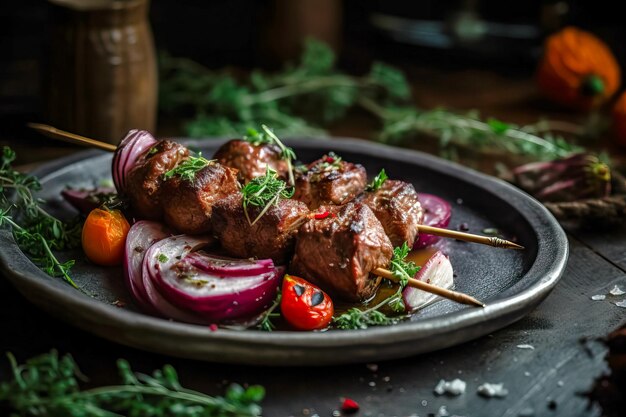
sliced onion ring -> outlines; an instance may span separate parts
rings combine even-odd
[[[120,195],[124,194],[126,190],[126,177],[128,173],[134,166],[140,156],[158,142],[148,131],[134,129],[129,131],[125,137],[120,143],[117,148],[114,155],[112,165],[112,173],[113,181],[117,190]]]
[[[199,246],[197,239],[191,236],[181,235],[162,240],[152,246],[146,255],[149,275],[158,290],[173,304],[182,309],[199,315],[204,319],[215,322],[250,317],[260,312],[270,304],[275,297],[280,283],[281,273],[273,265],[270,260],[259,261],[259,268],[268,270],[266,272],[244,276],[240,273],[228,274],[209,272],[223,267],[224,258],[220,258],[220,266],[197,267],[201,254],[195,254],[190,258],[186,256]],[[250,269],[250,260],[229,259],[230,268],[234,268],[239,262],[243,268]],[[205,262],[211,264],[211,258],[207,255]]]
[[[171,234],[169,229],[160,223],[148,221],[140,221],[133,224],[128,233],[125,244],[124,261],[123,267],[125,282],[131,294],[139,306],[146,311],[152,313],[156,313],[156,311],[150,302],[143,283],[142,274],[142,264],[146,253],[151,246],[158,241],[163,239]]]

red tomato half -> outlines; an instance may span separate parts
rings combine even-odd
[[[286,274],[284,277],[282,286],[281,311],[283,317],[293,327],[300,330],[314,330],[323,329],[327,327],[332,319],[334,312],[333,302],[327,294],[317,287],[301,278]]]

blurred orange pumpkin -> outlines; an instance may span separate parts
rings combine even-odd
[[[619,87],[621,75],[620,68],[614,56],[607,45],[591,33],[572,27],[568,27],[550,36],[545,43],[543,56],[538,68],[537,79],[540,90],[550,99],[569,108],[587,110],[600,105],[613,95]]]
[[[613,129],[614,138],[616,143],[622,146],[626,146],[626,92],[623,92],[615,103],[613,109],[612,113]]]

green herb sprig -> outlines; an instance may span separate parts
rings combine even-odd
[[[12,164],[16,156],[14,151],[8,147],[3,147],[0,165],[0,227],[9,226],[12,230],[15,241],[22,250],[32,257],[33,261],[42,268],[44,272],[55,277],[61,277],[73,287],[79,288],[69,275],[70,268],[74,265],[74,261],[60,262],[53,252],[70,249],[80,246],[81,224],[78,218],[70,222],[64,222],[45,211],[42,206],[44,201],[35,197],[33,193],[41,189],[41,185],[36,177],[13,170]]]
[[[193,182],[197,173],[197,172],[201,170],[215,161],[204,158],[201,153],[198,153],[198,156],[191,156],[186,160],[181,163],[176,167],[168,171],[163,174],[163,179],[168,180],[175,176],[179,176],[183,180]]]
[[[277,172],[267,166],[265,175],[254,178],[240,190],[243,196],[242,202],[244,213],[250,225],[254,225],[272,206],[277,204],[280,199],[287,199],[292,197],[295,191],[292,187],[288,187],[286,183],[278,177]],[[254,220],[251,220],[248,213],[248,206],[262,207],[261,211]]]
[[[280,150],[280,157],[287,162],[289,177],[289,184],[293,186],[295,183],[293,162],[297,159],[297,157],[293,149],[284,145],[284,144],[268,126],[262,125],[263,132],[260,132],[252,128],[247,128],[247,134],[242,138],[256,146],[263,144],[273,144],[278,146]]]
[[[373,191],[377,191],[384,183],[388,178],[388,177],[384,169],[381,169],[381,170],[375,177],[371,183],[367,186],[366,190],[371,192]]]
[[[337,317],[333,318],[333,325],[339,329],[346,330],[354,330],[365,329],[372,326],[381,326],[392,325],[398,322],[400,318],[390,317],[383,313],[380,309],[395,302],[399,295],[395,294],[372,307],[364,310],[355,307],[351,308],[346,312]]]
[[[193,416],[236,417],[251,417],[260,416],[262,412],[260,404],[266,394],[263,387],[254,385],[245,389],[238,385],[232,385],[228,388],[224,397],[214,397],[185,388],[180,383],[175,369],[169,364],[149,375],[134,373],[126,360],[118,360],[117,365],[121,383],[116,385],[98,387],[82,390],[79,383],[85,379],[71,355],[61,357],[54,350],[19,365],[12,354],[8,353],[13,379],[0,383],[0,409],[8,409],[12,416],[31,417],[47,416],[52,417],[80,416],[91,417],[152,416],[184,417]]]
[[[278,313],[273,313],[280,304],[283,295],[279,292],[271,306],[265,311],[263,315],[261,320],[257,326],[261,330],[268,331],[272,331],[275,329],[275,325],[271,322],[272,318],[278,317],[281,315]]]
[[[406,259],[411,249],[405,241],[402,246],[393,249],[393,255],[390,263],[389,268],[392,273],[398,280],[398,288],[396,293],[396,297],[389,304],[392,309],[397,312],[401,312],[405,311],[405,306],[401,296],[403,289],[407,286],[409,279],[414,277],[422,267],[416,265],[413,261],[407,261]]]
[[[359,108],[368,112],[380,121],[381,127],[375,139],[389,144],[403,144],[420,140],[424,136],[438,138],[441,155],[453,158],[460,148],[470,148],[474,151],[490,152],[499,151],[525,156],[538,160],[549,160],[561,157],[581,149],[551,132],[561,131],[581,136],[592,129],[572,125],[557,121],[542,121],[528,126],[517,126],[492,119],[482,120],[475,112],[457,113],[444,109],[427,110],[416,108],[411,102],[411,89],[402,72],[379,61],[373,64],[368,74],[361,76],[347,75],[336,69],[334,52],[326,45],[317,41],[309,40],[297,65],[288,65],[278,73],[270,74],[254,71],[248,79],[241,81],[224,72],[214,72],[188,60],[161,55],[160,104],[164,112],[196,115],[186,126],[188,136],[197,137],[235,135],[249,127],[269,123],[281,134],[302,135],[323,134],[322,126],[341,119],[350,109]]]

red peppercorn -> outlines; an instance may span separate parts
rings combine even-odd
[[[360,408],[359,404],[355,401],[349,398],[344,398],[343,405],[342,403],[341,409],[344,413],[349,414],[356,413]]]
[[[314,214],[314,219],[319,220],[324,219],[330,215],[331,214],[327,211],[325,211],[323,212]]]
[[[333,164],[331,163],[335,162],[335,159],[334,158],[330,156],[326,156],[325,158],[325,162],[329,163]]]

